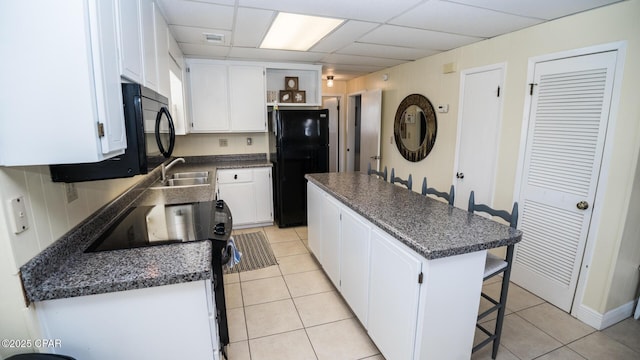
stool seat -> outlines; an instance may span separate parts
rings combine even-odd
[[[30,353],[26,354],[19,354],[11,356],[5,360],[76,360],[76,359],[68,356],[62,355],[53,354],[39,353]]]
[[[499,273],[503,269],[505,269],[508,265],[507,261],[501,258],[490,253],[487,253],[487,256],[485,264],[484,275],[484,279],[490,278],[492,276]]]

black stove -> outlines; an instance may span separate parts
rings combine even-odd
[[[212,263],[213,277],[212,282],[217,311],[217,315],[221,348],[225,354],[224,348],[229,342],[228,330],[222,268],[229,260],[232,255],[228,246],[233,224],[231,212],[226,203],[222,200],[179,204],[131,207],[124,212],[107,231],[86,249],[85,253],[163,245],[192,241],[210,240],[212,244]]]

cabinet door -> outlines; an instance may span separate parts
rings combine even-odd
[[[140,4],[143,48],[143,85],[155,91],[158,91],[158,76],[157,53],[156,46],[155,23],[155,4],[153,0],[139,0]]]
[[[229,75],[229,86],[230,122],[232,131],[262,132],[266,131],[266,100],[264,68],[261,66],[237,65],[230,65],[228,69]]]
[[[340,288],[340,212],[340,206],[338,202],[328,195],[323,194],[322,215],[322,242],[322,265],[326,273],[337,288]]]
[[[142,83],[143,76],[142,49],[142,39],[140,17],[140,5],[138,1],[124,0],[117,1],[118,8],[119,22],[120,71],[122,76],[136,83]]]
[[[255,223],[273,222],[273,199],[272,194],[271,167],[266,168],[254,168],[253,171],[254,175],[253,177],[254,181],[256,209],[256,216]]]
[[[229,129],[228,114],[227,79],[227,70],[226,65],[193,63],[189,67],[190,91],[192,126],[192,131],[199,132],[225,131]]]
[[[386,359],[412,359],[414,353],[419,295],[419,287],[418,278],[421,271],[421,263],[417,258],[397,244],[397,240],[393,239],[387,234],[375,228],[371,234],[371,259],[369,290],[369,302],[368,333]]]
[[[155,7],[155,34],[158,76],[158,93],[168,98],[171,96],[169,73],[169,33],[168,25],[156,5]]]
[[[308,241],[310,249],[320,263],[323,263],[322,250],[322,210],[323,192],[316,186],[309,182],[307,184],[307,213],[308,235]]]
[[[340,290],[344,298],[365,328],[367,328],[367,322],[369,295],[369,277],[370,235],[371,227],[362,217],[349,210],[343,208],[341,215],[341,251],[340,272],[341,276],[340,285]]]
[[[217,179],[218,199],[224,200],[228,205],[232,213],[234,225],[244,225],[254,223],[256,218],[256,196],[253,177],[253,169],[229,169],[227,170],[219,170],[217,173]]]

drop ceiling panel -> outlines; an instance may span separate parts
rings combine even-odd
[[[351,20],[346,22],[340,27],[320,41],[311,49],[312,51],[323,52],[333,52],[350,44],[359,39],[359,38],[379,25],[379,24],[368,22],[364,22]]]
[[[517,30],[543,22],[543,20],[539,19],[512,15],[496,11],[441,1],[429,1],[392,20],[391,24],[446,32],[456,34],[488,38],[501,34]]]
[[[354,55],[376,57],[403,60],[414,60],[438,53],[438,51],[401,47],[373,44],[353,43],[336,52],[337,54]]]
[[[228,6],[205,3],[188,1],[170,0],[161,0],[160,5],[167,19],[168,25],[177,25],[232,30],[233,19],[234,15],[234,7]]]
[[[383,25],[361,38],[360,42],[406,47],[430,50],[439,50],[444,51],[472,43],[483,39],[482,38],[437,32],[433,31],[389,25]]]
[[[219,46],[205,45],[185,43],[179,43],[179,47],[180,47],[184,55],[188,57],[200,57],[216,59],[225,59],[231,47]]]
[[[310,1],[298,0],[280,0],[276,1],[254,0],[239,0],[239,6],[243,7],[266,8],[287,12],[322,16],[346,19],[353,19],[376,22],[384,22],[404,12],[422,1],[423,0],[373,0],[369,1],[337,0]]]
[[[202,44],[207,45],[230,46],[231,31],[225,30],[212,29],[195,27],[189,27],[177,25],[170,25],[169,27],[177,42],[182,43]],[[224,36],[224,42],[219,44],[217,43],[210,43],[205,40],[204,33],[219,34]]]
[[[324,57],[321,61],[323,63],[334,63],[338,64],[359,65],[364,65],[384,67],[389,67],[398,65],[407,61],[392,59],[378,58],[366,56],[345,55],[339,54],[331,54]]]
[[[287,62],[297,61],[298,62],[309,62],[314,63],[319,61],[324,55],[323,53],[316,53],[297,51],[274,50],[270,49],[260,49],[250,48],[232,47],[228,55],[230,59],[266,60],[270,61]]]
[[[235,29],[233,41],[233,46],[250,47],[258,47],[267,31],[276,12],[268,10],[264,10],[245,8],[238,8],[236,19]]]
[[[483,8],[490,9],[523,16],[535,17],[548,20],[565,16],[582,11],[602,6],[620,1],[621,0],[537,0],[525,1],[483,0],[451,0],[453,2],[470,5]]]

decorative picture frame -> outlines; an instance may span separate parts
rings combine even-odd
[[[299,91],[293,91],[292,98],[293,96],[293,102],[296,103],[306,103],[306,91],[302,90],[297,90]]]
[[[297,77],[285,77],[285,90],[297,91],[298,89],[299,82],[299,78]]]
[[[284,90],[280,90],[279,93],[279,102],[282,103],[292,103],[293,101],[293,91]]]

